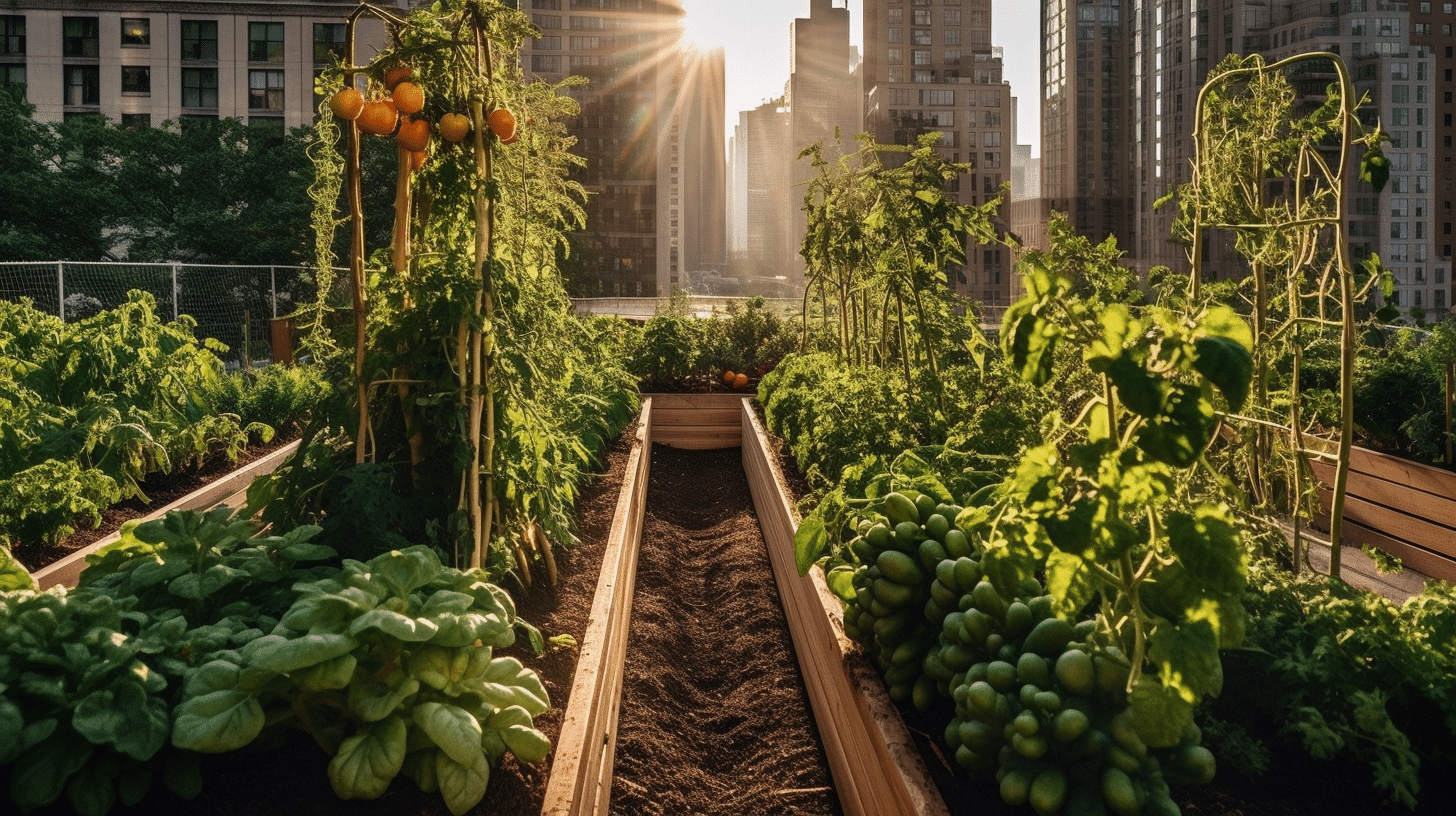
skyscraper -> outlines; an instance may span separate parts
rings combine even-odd
[[[866,127],[879,142],[907,144],[924,132],[940,131],[939,151],[950,161],[971,163],[973,170],[957,187],[959,201],[978,205],[995,196],[1010,177],[1012,138],[1011,88],[1003,82],[1001,49],[991,47],[991,0],[864,0],[863,82]],[[1013,292],[1010,254],[1002,247],[969,247],[966,267],[949,282],[953,289],[990,305],[1009,304]],[[1002,207],[1003,218],[1009,216],[1009,203]]]
[[[1131,265],[1145,272],[1156,264],[1187,272],[1187,250],[1170,239],[1176,207],[1153,208],[1155,202],[1191,178],[1196,100],[1210,72],[1230,53],[1262,55],[1268,63],[1316,50],[1339,55],[1351,72],[1357,93],[1370,95],[1360,118],[1369,127],[1378,123],[1391,140],[1384,147],[1393,164],[1389,185],[1380,193],[1355,180],[1345,221],[1356,258],[1375,252],[1396,277],[1395,305],[1437,318],[1452,308],[1450,240],[1453,201],[1451,71],[1453,4],[1378,0],[1308,0],[1279,6],[1266,0],[1179,0],[1170,4],[1145,0],[1047,0],[1043,22],[1043,194],[1050,209],[1068,213],[1074,230],[1096,241],[1115,234]],[[1210,234],[1204,245],[1205,274],[1236,278],[1245,272],[1226,234]],[[1335,73],[1315,70],[1296,78],[1296,91],[1304,103],[1318,104]],[[1356,177],[1354,163],[1345,172]]]
[[[571,90],[581,105],[581,116],[569,125],[588,164],[578,177],[589,191],[587,229],[573,235],[572,288],[577,295],[666,296],[676,287],[686,287],[688,273],[703,265],[721,265],[727,260],[724,233],[726,193],[723,178],[723,52],[702,54],[684,49],[680,0],[522,0],[543,36],[529,44],[522,58],[527,74],[554,81],[569,75],[585,76],[591,84]]]

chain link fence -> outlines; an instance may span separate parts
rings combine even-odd
[[[313,268],[289,266],[250,266],[56,261],[0,263],[0,299],[15,301],[28,297],[37,308],[71,323],[120,305],[131,290],[147,291],[155,297],[159,315],[170,320],[187,314],[197,322],[196,336],[217,339],[229,348],[222,358],[231,367],[241,364],[245,354],[252,361],[276,359],[272,341],[272,321],[284,319],[317,297],[316,275]],[[336,269],[336,280],[347,282],[347,271]]]

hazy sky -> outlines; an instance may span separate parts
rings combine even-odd
[[[781,94],[788,75],[788,51],[789,25],[795,17],[809,17],[810,0],[683,0],[689,38],[703,47],[724,46],[726,53],[726,123],[730,134],[740,111],[750,109]],[[1039,0],[992,0],[992,45],[1004,48],[1005,66],[1004,78],[1011,82],[1012,95],[1019,98],[1017,142],[1034,145],[1033,155],[1039,155],[1039,119],[1037,66],[1039,59]],[[848,0],[851,24],[851,43],[862,49],[862,0]]]

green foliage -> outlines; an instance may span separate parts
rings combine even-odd
[[[640,338],[631,351],[632,357],[628,367],[646,384],[678,383],[687,379],[690,374],[699,373],[697,364],[703,331],[703,326],[698,319],[680,309],[670,309],[656,313],[644,326]]]
[[[736,302],[730,302],[723,314],[715,313],[703,322],[700,350],[697,366],[699,372],[711,373],[730,371],[761,377],[775,368],[783,357],[799,347],[799,333],[796,326],[770,310],[761,297],[754,297],[741,306]]]
[[[1247,643],[1268,656],[1262,661],[1243,661],[1251,675],[1242,680],[1260,689],[1259,709],[1249,716],[1270,718],[1316,757],[1368,761],[1377,786],[1397,801],[1415,808],[1420,792],[1420,770],[1424,761],[1447,765],[1456,759],[1449,735],[1456,730],[1456,700],[1451,697],[1449,679],[1456,667],[1452,636],[1456,631],[1456,604],[1447,585],[1435,585],[1399,607],[1380,596],[1316,576],[1295,577],[1273,565],[1259,564],[1251,575],[1251,591],[1245,596],[1250,615]]]
[[[10,204],[0,225],[0,260],[113,260],[259,264],[295,263],[309,256],[308,188],[314,177],[307,153],[315,144],[306,129],[282,136],[233,119],[160,123],[158,127],[122,128],[100,116],[79,117],[52,125],[33,121],[31,107],[6,96],[0,104],[0,155],[10,170],[0,182],[0,192]]]
[[[323,402],[329,399],[332,387],[319,367],[306,365],[291,366],[271,365],[264,368],[227,374],[206,385],[206,394],[218,412],[239,416],[242,422],[267,425],[286,437],[297,436]]]
[[[333,754],[328,777],[341,799],[378,798],[401,772],[427,790],[439,790],[453,813],[462,814],[482,799],[491,767],[508,751],[524,762],[542,762],[550,746],[545,737],[532,726],[532,717],[548,709],[547,693],[536,675],[514,658],[493,656],[493,649],[513,644],[517,622],[510,596],[484,580],[484,573],[445,569],[431,550],[419,546],[378,556],[366,563],[347,561],[337,575],[295,585],[297,599],[271,631],[189,673],[171,737],[177,747],[206,752],[232,751],[254,740],[267,724],[293,719]]]
[[[7,421],[0,429],[0,536],[27,542],[57,541],[69,533],[74,519],[98,521],[100,510],[120,499],[141,495],[140,483],[150,474],[191,466],[216,453],[235,460],[252,435],[270,439],[273,429],[222,410],[213,400],[223,368],[206,341],[198,342],[193,333],[195,325],[188,316],[167,324],[157,315],[155,300],[148,293],[132,292],[121,306],[67,325],[25,303],[0,302],[0,405],[5,405]]]
[[[359,338],[327,292],[300,315],[311,349],[329,376],[332,391],[304,432],[301,452],[253,491],[253,505],[275,524],[321,523],[325,541],[362,560],[407,542],[427,542],[454,564],[479,563],[503,574],[514,539],[536,523],[560,546],[572,542],[571,513],[579,486],[636,408],[636,394],[612,334],[574,315],[558,269],[568,249],[566,234],[582,225],[584,189],[570,177],[580,163],[563,124],[579,107],[565,91],[576,83],[525,82],[516,59],[523,41],[536,32],[524,13],[494,0],[452,0],[417,9],[393,29],[396,38],[363,71],[376,83],[393,64],[409,64],[426,97],[424,117],[508,107],[522,124],[519,141],[508,146],[489,135],[463,149],[437,145],[423,169],[387,180],[373,170],[366,146],[357,177],[335,147],[335,126],[328,116],[319,125],[314,221],[320,263],[332,256],[334,227],[347,221],[334,180],[359,178],[362,196],[396,193],[396,240],[369,232],[358,287],[368,306]],[[342,66],[323,72],[317,86],[326,97],[346,82]],[[463,36],[483,49],[460,48]]]
[[[254,537],[256,525],[232,518],[231,510],[220,508],[208,513],[185,512],[129,528],[120,541],[94,556],[75,591],[8,588],[0,596],[0,738],[0,765],[10,765],[10,798],[25,812],[65,796],[77,813],[95,816],[107,812],[116,800],[131,806],[141,799],[158,773],[181,796],[195,795],[199,781],[195,759],[170,748],[172,708],[185,676],[217,654],[224,653],[262,635],[293,602],[292,583],[316,576],[294,564],[332,556],[332,551],[307,542],[315,530],[301,529],[284,536]]]

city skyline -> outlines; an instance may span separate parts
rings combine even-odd
[[[789,28],[792,21],[809,15],[809,0],[740,0],[731,4],[717,0],[682,0],[688,39],[701,48],[724,47],[726,63],[726,103],[728,131],[737,120],[736,113],[750,110],[781,95],[789,75]],[[1032,155],[1040,155],[1040,109],[1037,100],[1039,90],[1040,4],[1037,0],[992,0],[993,20],[992,45],[1004,49],[1004,77],[1012,84],[1012,95],[1020,99],[1017,142],[1033,145]],[[863,49],[863,0],[846,0],[850,16],[850,44],[859,49]]]

